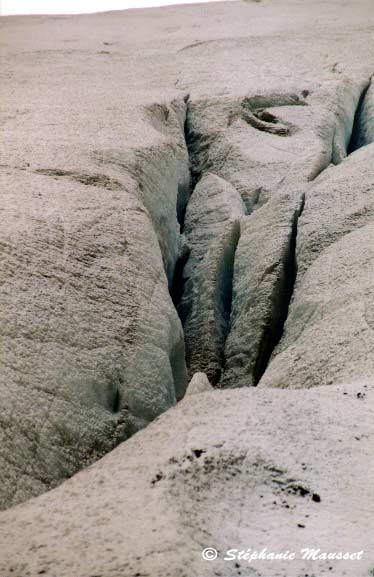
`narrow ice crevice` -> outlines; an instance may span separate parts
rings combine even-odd
[[[356,112],[352,132],[347,152],[350,154],[356,150],[373,142],[374,140],[374,88],[372,80],[367,88],[363,91]]]
[[[258,384],[267,367],[274,350],[278,344],[282,337],[288,313],[294,290],[297,273],[296,248],[298,225],[298,220],[302,213],[305,198],[303,197],[300,209],[295,215],[292,225],[290,238],[285,248],[282,262],[281,273],[274,285],[271,303],[270,315],[266,320],[266,327],[264,331],[259,345],[253,373],[253,383],[255,387]]]
[[[242,219],[240,238],[235,257],[233,285],[233,299],[231,319],[231,329],[225,344],[225,371],[220,385],[225,388],[257,385],[282,334],[293,292],[296,275],[295,253],[297,230],[297,220],[302,208],[302,194],[295,197],[287,194],[271,200],[253,214]]]
[[[189,156],[191,187],[184,210],[180,212],[179,220],[181,228],[179,259],[176,264],[171,293],[174,305],[179,313],[184,329],[187,368],[190,379],[195,372],[201,371],[206,373],[213,384],[218,382],[222,373],[224,345],[229,328],[231,309],[232,280],[234,256],[239,236],[239,220],[245,213],[245,207],[239,194],[233,186],[214,174],[196,170],[204,153],[204,147],[193,132],[189,116],[189,104],[187,100],[187,110],[184,128],[185,141]]]
[[[190,152],[188,146],[188,140],[187,136],[188,132],[188,117],[189,95],[185,95],[184,100],[185,106],[183,116],[180,120],[181,130],[183,137],[184,145],[187,155],[187,162],[183,164],[183,174],[179,175],[177,202],[177,218],[180,228],[180,232],[183,233],[185,213],[190,196],[194,186],[191,171],[191,166]],[[182,247],[183,249],[183,242]]]
[[[137,151],[134,175],[138,185],[140,199],[151,216],[153,226],[158,238],[169,286],[172,284],[175,266],[180,253],[180,228],[190,191],[190,179],[189,160],[184,133],[184,126],[187,108],[186,99],[180,98],[166,104],[153,104],[145,108],[145,114],[147,122],[161,135],[158,143],[147,149]]]
[[[331,163],[337,165],[343,161],[351,151],[352,136],[356,129],[355,124],[357,124],[356,120],[358,116],[361,104],[370,85],[370,80],[366,79],[359,82],[352,81],[348,84],[342,84],[336,95],[335,126],[334,135],[332,141],[332,150]]]

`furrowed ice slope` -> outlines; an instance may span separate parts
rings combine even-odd
[[[1,507],[7,507],[62,483],[57,489],[0,514],[0,576],[94,577],[235,575],[276,576],[325,575],[369,577],[373,570],[371,486],[367,481],[372,470],[372,238],[372,59],[374,15],[369,0],[317,2],[263,0],[174,7],[75,17],[1,18],[0,203],[0,351]],[[227,548],[299,549],[315,545],[323,550],[364,550],[361,562],[327,560],[248,564],[222,561]],[[219,550],[216,561],[203,561],[200,551],[211,545]],[[193,377],[185,400],[169,410],[184,395],[188,375]],[[92,466],[84,468],[124,440],[123,444]],[[211,390],[211,383],[229,390]]]

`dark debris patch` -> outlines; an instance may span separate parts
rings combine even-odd
[[[104,188],[110,190],[119,190],[123,189],[123,184],[117,180],[109,177],[104,174],[95,174],[81,173],[76,171],[72,171],[60,169],[38,169],[34,172],[41,174],[57,178],[62,177],[67,177],[86,185]]]

